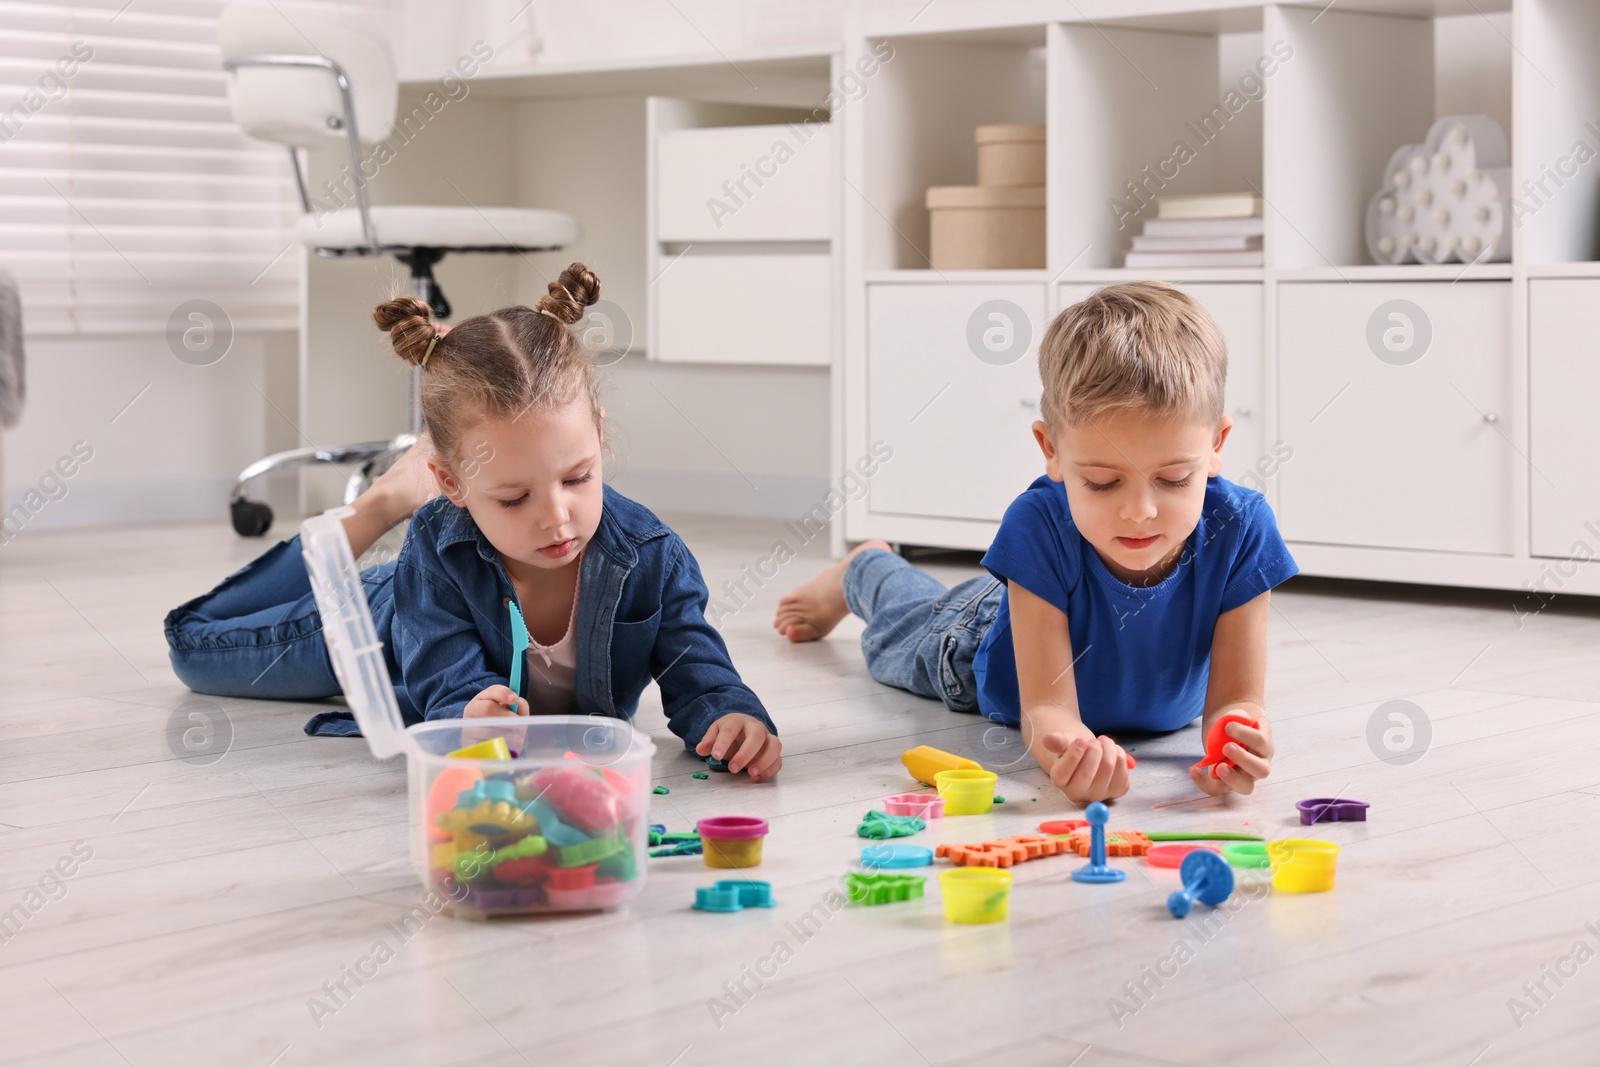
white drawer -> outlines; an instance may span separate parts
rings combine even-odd
[[[795,123],[787,125],[684,129],[661,134],[657,145],[657,239],[662,242],[828,240],[832,238],[832,130],[828,125]]]
[[[777,254],[689,254],[672,263],[658,280],[656,358],[676,362],[827,365],[831,362],[832,331],[831,258],[827,253]]]

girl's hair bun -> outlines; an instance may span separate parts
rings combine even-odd
[[[397,354],[408,363],[416,365],[421,363],[436,335],[429,306],[424,302],[412,296],[399,296],[377,305],[373,310],[373,319],[379,329],[388,333],[392,345]]]
[[[599,299],[600,281],[583,263],[574,262],[562,272],[558,279],[547,286],[548,293],[535,303],[535,309],[554,316],[565,325],[572,325],[582,320],[586,308],[593,305]]]

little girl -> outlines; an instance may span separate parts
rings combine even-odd
[[[425,463],[441,494],[417,509],[397,560],[363,571],[363,583],[407,723],[442,717],[571,713],[631,718],[645,684],[657,679],[670,728],[698,754],[726,760],[730,770],[769,780],[781,766],[781,744],[764,707],[735,671],[720,635],[703,616],[709,595],[696,562],[680,538],[647,509],[602,484],[602,410],[595,371],[570,328],[599,297],[599,280],[581,264],[573,263],[533,308],[511,307],[446,328],[431,321],[427,304],[407,296],[384,302],[373,313],[401,358],[421,367],[422,406],[432,450]],[[303,700],[339,695],[296,535],[166,617],[173,669],[191,690],[221,695]],[[357,556],[414,505],[424,441],[359,500],[344,526]],[[513,604],[527,629],[529,650],[519,691],[504,683],[512,674]],[[356,726],[345,715],[329,712],[308,722],[307,733],[353,735]]]

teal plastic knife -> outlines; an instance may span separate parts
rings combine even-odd
[[[509,611],[513,640],[512,666],[510,676],[510,688],[520,696],[522,668],[531,642],[524,618],[514,600],[507,597],[506,601]]]

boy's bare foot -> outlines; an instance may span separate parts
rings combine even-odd
[[[823,638],[850,613],[844,595],[843,582],[847,564],[860,552],[874,548],[893,551],[889,544],[879,539],[859,544],[845,557],[808,582],[796,588],[781,599],[774,620],[774,629],[794,643],[813,641]]]

